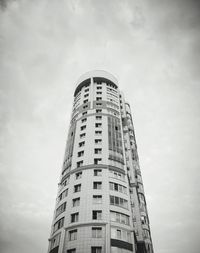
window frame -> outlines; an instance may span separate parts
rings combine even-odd
[[[102,210],[92,210],[92,220],[102,220]]]
[[[93,199],[92,203],[95,204],[102,204],[102,195],[93,195]]]
[[[78,171],[80,172],[76,172],[75,175],[76,180],[83,178],[82,177],[82,173],[83,175],[82,171]]]
[[[84,125],[80,127],[80,131],[82,131],[86,129],[86,125]]]
[[[84,150],[80,150],[82,151],[78,151],[77,156],[80,157],[84,156]]]
[[[81,141],[80,143],[79,141],[79,147],[81,147],[85,146],[85,141]]]
[[[97,176],[102,176],[102,169],[94,169],[94,174],[92,175]],[[98,173],[99,171],[100,173],[101,174]],[[97,173],[96,174],[96,172],[97,172]]]
[[[98,190],[102,190],[102,182],[100,181],[94,181],[93,184],[93,189]],[[99,188],[99,186],[100,186],[100,187]]]
[[[75,212],[77,213],[72,213],[71,216],[71,223],[74,223],[79,221],[79,212]]]
[[[102,128],[102,123],[96,122],[95,124],[95,128]]]
[[[75,207],[80,206],[80,197],[79,197],[72,199],[72,207]]]
[[[86,135],[86,133],[81,133],[80,135],[80,139],[84,138]]]
[[[102,228],[103,227],[92,227],[92,238],[102,238],[103,237]]]
[[[83,166],[83,160],[81,160],[77,162],[77,168],[81,168],[79,167]]]
[[[95,144],[102,144],[102,139],[95,139]]]
[[[74,193],[80,192],[81,190],[81,184],[78,184],[74,185]]]
[[[69,249],[68,248],[67,253],[76,253],[76,248],[72,248],[74,249]]]
[[[102,154],[102,148],[94,148],[94,154]]]
[[[72,229],[74,230],[70,230],[68,233],[69,237],[69,241],[72,241],[77,240],[77,236],[78,230],[76,229]]]

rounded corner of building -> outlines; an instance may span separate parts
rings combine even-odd
[[[94,70],[90,71],[85,73],[86,74],[81,75],[77,82],[76,83],[75,91],[74,94],[74,98],[76,95],[82,87],[86,85],[87,83],[91,83],[91,79],[96,80],[108,81],[112,83],[115,87],[117,90],[118,88],[118,82],[116,78],[110,73],[106,71],[102,70]]]

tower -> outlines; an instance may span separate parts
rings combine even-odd
[[[74,100],[63,165],[60,179],[58,192],[49,243],[48,253],[153,253],[152,243],[147,210],[141,174],[138,158],[135,136],[130,107],[125,101],[123,94],[118,90],[118,83],[114,76],[104,71],[91,71],[82,76],[77,83],[74,94]]]

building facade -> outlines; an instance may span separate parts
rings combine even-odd
[[[60,180],[51,232],[49,240],[48,253],[153,253],[152,243],[147,210],[141,174],[138,158],[136,142],[130,107],[125,101],[123,94],[119,91],[117,80],[110,74],[104,71],[91,71],[82,76],[77,83],[74,94],[74,100],[64,159]]]

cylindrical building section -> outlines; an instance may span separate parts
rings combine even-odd
[[[51,233],[49,240],[48,253],[125,253],[136,252],[136,237],[133,220],[133,210],[131,201],[130,184],[130,179],[127,173],[127,167],[126,154],[124,144],[124,127],[122,124],[122,110],[123,108],[116,78],[107,72],[103,71],[91,71],[82,76],[77,83],[74,94],[74,100],[63,165],[58,192]]]

